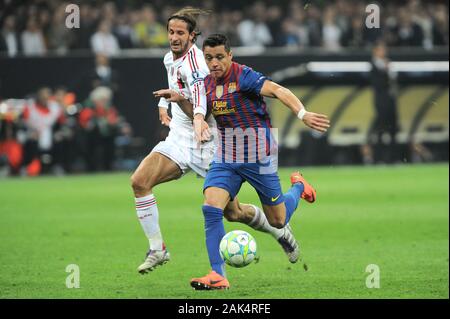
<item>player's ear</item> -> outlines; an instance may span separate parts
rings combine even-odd
[[[228,54],[231,60],[233,57],[233,53],[231,49]]]

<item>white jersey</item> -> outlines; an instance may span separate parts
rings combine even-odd
[[[170,123],[170,129],[169,134],[165,140],[158,143],[151,152],[159,152],[169,158],[178,165],[184,174],[191,170],[204,177],[205,176],[216,149],[216,145],[214,140],[204,143],[198,148],[195,140],[192,119],[184,113],[177,103],[171,102],[172,119]],[[209,74],[209,70],[204,59],[203,52],[194,44],[183,57],[173,60],[172,52],[167,53],[164,58],[164,64],[167,71],[169,88],[177,92],[192,103],[194,108],[194,114],[200,113],[206,115],[207,105],[204,83],[204,78]],[[212,115],[207,120],[209,127],[214,130],[216,127],[216,123]],[[168,108],[170,104],[163,98],[161,98],[158,106]]]
[[[190,101],[194,107],[194,114],[200,113],[206,115],[207,105],[204,83],[204,78],[209,74],[209,70],[204,59],[203,52],[194,44],[185,55],[173,61],[173,52],[167,53],[164,58],[164,64],[167,71],[169,88],[177,92]],[[172,119],[170,129],[190,129],[193,133],[192,120],[182,110],[178,104],[171,102]],[[158,106],[168,108],[169,104],[164,98],[161,98]],[[215,121],[211,115],[207,122],[212,127],[216,127]]]

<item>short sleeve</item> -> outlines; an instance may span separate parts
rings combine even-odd
[[[242,72],[240,76],[239,87],[240,85],[240,90],[244,92],[252,92],[250,93],[260,94],[261,89],[265,81],[269,78],[259,72],[257,72],[250,68],[251,67],[244,66]]]

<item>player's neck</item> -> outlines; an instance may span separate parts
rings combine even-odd
[[[234,63],[231,63],[228,69],[228,70],[225,71],[223,76],[217,79],[216,78],[216,82],[220,82],[227,81],[229,78],[232,70],[233,64]]]
[[[172,51],[173,57],[173,59],[174,61],[179,59],[186,55],[192,47],[193,45],[193,43],[190,43],[188,47],[184,52],[180,53],[176,53]]]

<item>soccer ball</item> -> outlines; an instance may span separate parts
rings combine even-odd
[[[235,230],[226,234],[222,239],[220,243],[220,254],[225,263],[231,266],[239,268],[244,267],[248,265],[255,259],[257,251],[257,245],[255,240],[252,235],[244,231]]]

